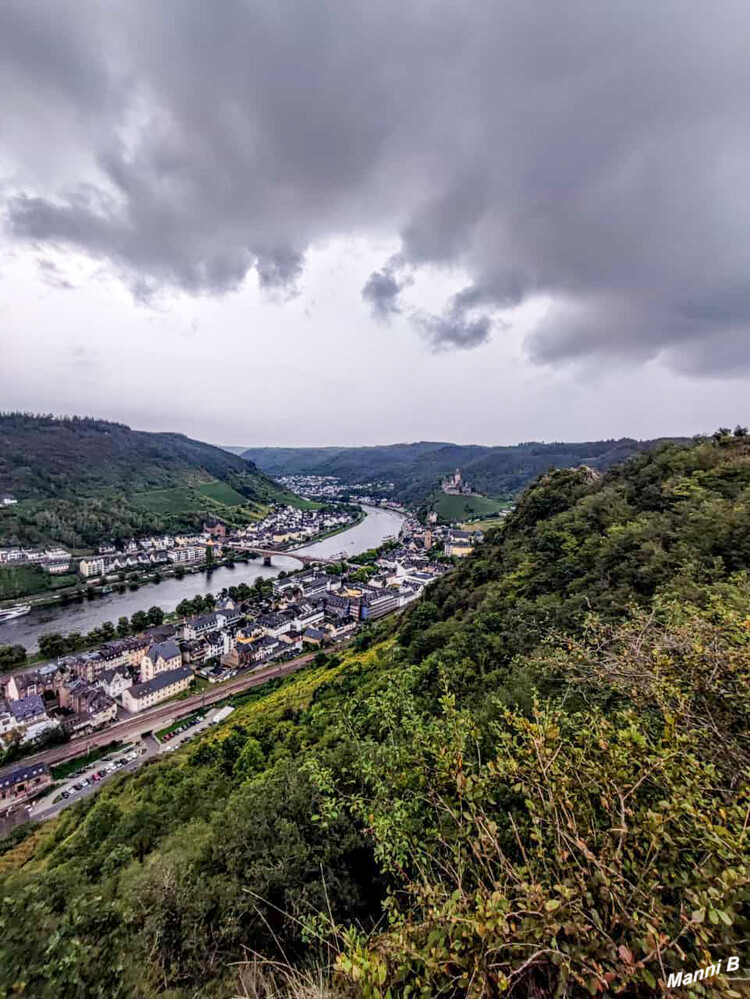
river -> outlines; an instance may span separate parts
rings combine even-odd
[[[224,588],[244,582],[251,584],[258,577],[274,578],[282,571],[298,570],[302,564],[289,556],[273,556],[273,566],[263,566],[261,558],[245,563],[236,563],[234,567],[221,567],[205,572],[188,574],[181,580],[171,577],[156,583],[141,585],[138,590],[107,594],[73,603],[36,608],[23,617],[0,623],[0,644],[22,644],[30,653],[37,650],[38,637],[50,632],[70,633],[75,631],[85,633],[107,621],[116,623],[120,616],[131,616],[137,611],[156,605],[168,612],[174,610],[181,600],[210,592],[217,594]],[[366,516],[359,524],[323,540],[300,548],[300,552],[325,558],[342,553],[351,556],[379,546],[387,537],[398,535],[404,516],[392,510],[363,506]]]

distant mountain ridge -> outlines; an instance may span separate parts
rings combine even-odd
[[[241,455],[271,476],[303,474],[338,476],[345,484],[380,479],[394,482],[396,496],[405,502],[418,503],[426,499],[444,475],[460,467],[466,481],[481,493],[498,498],[508,498],[516,494],[539,475],[553,468],[566,468],[585,464],[602,471],[640,451],[650,450],[669,440],[684,442],[688,439],[675,437],[641,441],[631,438],[586,442],[528,442],[510,446],[461,445],[447,442],[420,442],[364,447],[289,448],[253,447],[243,450]]]
[[[60,418],[19,413],[0,414],[0,494],[11,493],[19,503],[0,512],[0,544],[38,544],[58,542],[75,547],[90,546],[101,541],[153,531],[197,527],[205,514],[218,513],[232,519],[233,508],[262,511],[266,503],[294,498],[245,459],[230,454],[220,448],[176,433],[152,433],[134,430],[123,424],[88,418]]]

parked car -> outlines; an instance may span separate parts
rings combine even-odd
[[[61,798],[66,799],[70,797],[70,792],[67,790],[63,790],[61,793]]]

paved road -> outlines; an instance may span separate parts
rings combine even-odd
[[[53,804],[53,799],[59,795],[61,788],[57,789],[52,796],[41,800],[26,811],[28,820],[39,822],[52,818],[65,808],[86,797],[96,794],[108,778],[103,781],[94,782],[74,793],[67,800],[63,799]],[[115,773],[130,772],[136,769],[149,757],[141,754],[134,760],[128,762]],[[102,761],[98,761],[81,771],[81,775],[91,780],[91,775],[98,770],[102,769],[104,765]],[[69,790],[77,780],[71,779],[64,783],[63,787]]]
[[[53,817],[82,799],[95,795],[113,777],[121,773],[132,772],[149,760],[163,754],[170,754],[195,738],[214,723],[214,718],[220,709],[218,707],[206,713],[203,720],[192,725],[184,732],[175,734],[172,740],[162,743],[148,732],[135,744],[131,743],[105,758],[94,761],[63,781],[54,789],[30,805],[19,804],[0,818],[0,836],[6,835],[15,827],[29,821],[40,823]],[[123,759],[123,765],[110,773],[107,769],[116,759]],[[93,780],[93,774],[107,771],[101,779]],[[91,783],[81,788],[84,777]],[[60,794],[67,790],[68,796],[64,798]]]
[[[308,664],[314,658],[314,654],[308,654],[283,663],[274,663],[262,669],[249,672],[184,699],[172,701],[145,711],[131,718],[114,723],[101,731],[37,753],[0,770],[0,775],[19,765],[45,762],[51,764],[60,763],[86,753],[95,747],[117,740],[127,741],[139,738],[144,733],[162,728],[202,706],[208,706],[235,694],[262,684],[274,678],[291,674]]]

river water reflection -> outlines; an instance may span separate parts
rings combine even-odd
[[[215,594],[224,588],[244,582],[252,584],[257,577],[275,578],[280,572],[300,569],[300,562],[288,556],[274,556],[272,567],[263,566],[261,558],[247,563],[237,563],[234,568],[220,567],[207,572],[188,574],[181,581],[171,577],[158,584],[141,585],[138,590],[102,595],[80,602],[35,609],[25,616],[0,624],[0,644],[23,644],[29,652],[36,651],[39,636],[49,632],[69,633],[75,631],[85,633],[107,621],[117,622],[120,616],[131,616],[136,612],[157,605],[167,612],[174,610],[183,599],[210,592]],[[405,517],[395,511],[365,506],[366,517],[362,522],[344,532],[304,547],[300,551],[325,558],[342,553],[351,556],[379,546],[390,536],[397,536]]]

